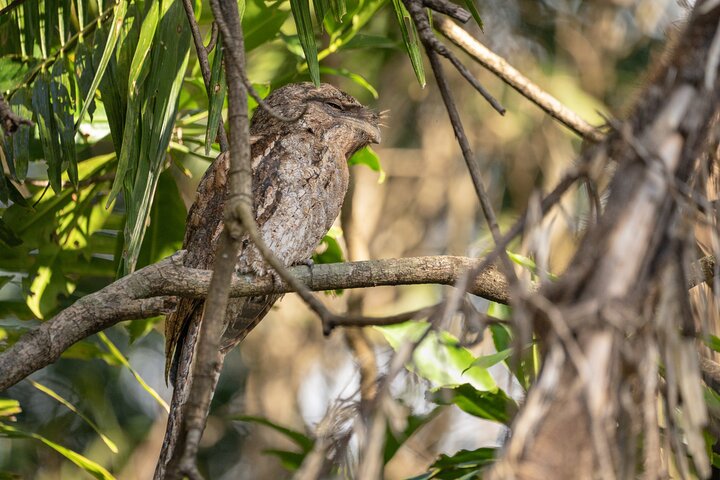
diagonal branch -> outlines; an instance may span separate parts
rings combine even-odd
[[[604,138],[603,134],[554,97],[540,88],[511,65],[504,59],[490,50],[462,28],[443,16],[435,16],[432,21],[436,29],[452,42],[463,50],[484,67],[494,74],[522,95],[534,103],[549,115],[586,140],[598,142]]]

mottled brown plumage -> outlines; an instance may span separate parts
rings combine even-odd
[[[287,85],[273,92],[266,100],[275,111],[287,118],[300,118],[293,122],[285,122],[260,109],[255,112],[250,129],[253,182],[252,191],[256,220],[264,241],[286,266],[307,261],[338,215],[348,186],[347,158],[365,145],[379,142],[378,116],[348,95],[327,84],[316,87],[309,83]],[[184,245],[187,252],[184,262],[189,267],[210,269],[213,265],[216,247],[222,227],[228,165],[227,156],[221,156],[212,165],[201,181],[195,202],[190,210]],[[224,353],[240,342],[263,317],[279,296],[270,296],[230,299],[221,349]],[[166,322],[166,375],[178,357],[189,327],[197,326],[202,314],[203,301],[184,298]],[[268,274],[268,267],[255,247],[246,237],[242,242],[236,268],[239,273]],[[179,377],[183,376],[189,365],[183,365]],[[174,383],[175,371],[170,376]]]

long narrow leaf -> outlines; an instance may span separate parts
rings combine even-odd
[[[310,11],[309,0],[290,0],[291,8],[297,29],[298,36],[304,52],[311,80],[319,87],[320,79],[319,66],[316,41],[314,33]]]
[[[15,178],[20,182],[24,181],[27,174],[30,154],[29,150],[31,134],[35,127],[24,126],[12,135],[12,167],[14,171]],[[10,101],[12,107],[14,112],[23,118],[30,119],[32,114],[30,107],[30,99],[26,88],[22,88],[15,93]]]
[[[38,440],[56,451],[85,471],[94,477],[100,480],[115,480],[115,477],[103,467],[78,453],[49,440],[43,436],[33,433],[24,431],[6,424],[0,423],[0,436],[11,438],[22,438]]]
[[[57,135],[57,127],[51,105],[50,94],[50,78],[48,72],[42,72],[35,80],[33,88],[33,97],[32,101],[34,109],[36,113],[37,123],[44,156],[48,169],[48,178],[51,186],[56,193],[61,191],[61,186],[62,161],[60,151],[60,144]]]
[[[144,99],[141,116],[141,137],[139,155],[136,169],[133,173],[133,180],[126,179],[127,218],[124,231],[125,239],[125,253],[123,269],[126,273],[134,270],[145,232],[146,222],[149,214],[163,162],[166,158],[168,146],[174,125],[180,93],[189,56],[191,38],[184,10],[179,1],[173,3],[161,21],[150,57],[151,66],[144,88]],[[170,44],[174,45],[173,50],[165,47]]]
[[[78,416],[84,421],[98,434],[109,449],[114,453],[118,453],[118,449],[115,443],[111,441],[108,437],[101,432],[98,426],[72,404],[50,388],[31,380],[29,380],[32,386],[54,399],[63,405]]]
[[[222,117],[222,111],[227,89],[227,85],[222,64],[223,50],[222,39],[220,38],[217,43],[212,66],[210,86],[209,109],[205,142],[205,154],[208,155],[217,135],[219,123]]]
[[[470,11],[474,19],[477,23],[479,27],[480,27],[482,31],[484,27],[482,19],[478,10],[475,4],[475,0],[464,0],[466,5]]]
[[[79,115],[75,126],[76,130],[82,121],[84,116],[88,109],[91,100],[94,96],[107,67],[111,57],[114,52],[125,17],[128,7],[128,0],[118,0],[105,46],[101,59],[95,70],[95,74]]]
[[[169,406],[152,387],[151,388],[133,367],[132,367],[127,359],[107,336],[103,331],[98,334],[99,338],[108,349],[112,356],[122,365],[129,370],[141,387],[147,391],[165,411],[169,413]]]
[[[74,97],[75,88],[73,80],[75,76],[71,76],[72,70],[68,60],[63,58],[55,62],[52,71],[52,78],[50,84],[50,92],[52,96],[52,105],[55,122],[58,131],[63,169],[67,168],[70,180],[74,186],[78,185],[77,159],[75,145],[74,114],[75,110]]]
[[[404,43],[408,52],[414,72],[420,85],[424,87],[426,83],[424,69],[420,52],[417,32],[414,24],[407,10],[400,0],[393,0],[393,5],[401,31]]]

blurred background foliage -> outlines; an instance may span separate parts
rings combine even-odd
[[[15,111],[36,123],[2,139],[0,187],[0,350],[68,305],[133,270],[163,258],[181,247],[186,213],[202,173],[219,152],[214,135],[225,105],[220,42],[211,55],[214,89],[208,99],[181,1],[0,0],[0,89]],[[241,0],[250,79],[262,95],[285,83],[315,79],[333,83],[373,108],[390,111],[382,146],[353,158],[352,175],[352,186],[341,221],[318,250],[317,262],[443,254],[480,255],[491,246],[467,172],[431,76],[426,77],[416,41],[399,0]],[[158,318],[129,322],[76,344],[58,361],[4,393],[0,401],[0,478],[150,478],[159,452],[170,391],[163,382],[163,340]],[[289,294],[235,352],[228,357],[202,443],[201,466],[211,479],[289,477],[313,445],[315,428],[330,408],[353,410],[359,397],[358,348],[349,331],[323,338],[319,323],[295,297]],[[467,0],[461,5],[477,8],[484,28],[469,22],[468,31],[592,123],[601,124],[603,115],[621,116],[642,84],[645,71],[686,13],[677,0]],[[476,471],[490,460],[536,369],[532,345],[522,363],[510,369],[510,330],[496,324],[482,335],[459,319],[443,331],[430,335],[392,391],[404,407],[387,435],[385,478],[458,478]],[[535,188],[551,188],[579,150],[579,140],[489,73],[470,68],[509,111],[501,118],[452,72],[451,81],[473,147],[505,227],[525,209]],[[434,304],[445,290],[434,286],[371,289],[324,297],[334,309],[387,314]],[[562,273],[588,214],[587,194],[581,189],[565,198],[564,209],[548,219],[547,242],[552,273]],[[394,346],[428,328],[421,322],[363,333],[382,373]],[[349,474],[355,451],[346,422],[338,428],[338,474]],[[212,17],[207,1],[193,3],[206,43],[210,39]],[[506,308],[474,298],[475,307],[503,318]],[[512,249],[522,256],[526,246],[519,244]]]

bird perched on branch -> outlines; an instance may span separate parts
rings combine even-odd
[[[267,96],[266,102],[273,112],[258,107],[251,124],[252,195],[255,217],[263,240],[287,267],[307,261],[339,214],[348,185],[347,158],[368,144],[380,142],[379,116],[345,93],[328,84],[317,87],[310,83],[288,84]],[[223,226],[223,213],[227,189],[228,158],[223,154],[212,165],[201,180],[195,201],[189,212],[184,245],[187,251],[184,261],[186,267],[209,269],[213,266],[216,248]],[[254,297],[230,299],[226,316],[226,325],[221,344],[223,354],[239,343],[266,314],[279,296],[267,295]],[[197,328],[203,312],[203,300],[181,299],[174,313],[166,319],[166,375],[175,384],[178,362],[189,327]],[[269,268],[259,252],[246,237],[242,242],[236,265],[237,272],[266,275]],[[181,370],[186,371],[189,365],[183,365]]]

